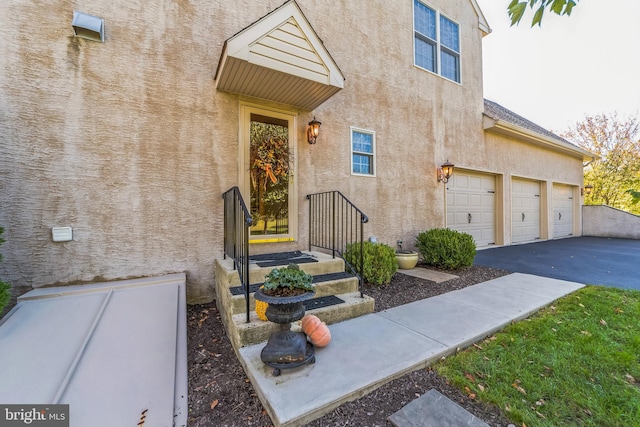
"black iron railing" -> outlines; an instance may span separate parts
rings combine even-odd
[[[363,296],[363,278],[360,273],[363,269],[363,255],[364,249],[363,224],[368,223],[368,217],[339,191],[326,192],[307,195],[306,198],[310,201],[309,212],[309,251],[314,246],[320,248],[331,250],[333,258],[337,255],[342,258],[350,271],[358,277],[361,296]],[[355,244],[360,245],[359,259],[349,261],[345,258],[344,253],[347,247]],[[352,262],[359,264],[355,267]]]
[[[239,188],[236,186],[223,193],[224,205],[224,258],[229,257],[233,260],[234,266],[238,273],[246,304],[246,322],[250,323],[250,315],[249,264],[249,228],[252,223],[252,219],[240,192]]]

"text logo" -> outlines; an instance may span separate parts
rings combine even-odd
[[[69,404],[41,405],[33,405],[29,404],[21,405],[14,404],[8,405],[4,405],[0,404],[0,427],[13,427],[22,426],[45,427],[69,427]]]

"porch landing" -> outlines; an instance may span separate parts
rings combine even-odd
[[[188,387],[186,341],[186,320],[185,273],[165,276],[88,285],[36,289],[20,297],[17,304],[0,322],[0,366],[4,367],[0,386],[0,402],[7,404],[69,404],[71,426],[123,426],[127,425],[186,426],[188,414],[187,395]]]

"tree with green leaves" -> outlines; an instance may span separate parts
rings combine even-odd
[[[585,184],[590,184],[594,187],[592,193],[585,196],[585,205],[597,205],[604,204],[636,214],[640,214],[640,205],[637,200],[640,195],[640,123],[637,117],[625,119],[618,117],[617,113],[586,116],[582,122],[578,122],[566,132],[562,136],[599,157],[585,167],[584,176]]]
[[[511,20],[511,25],[519,24],[528,6],[532,9],[536,9],[533,17],[531,26],[538,25],[540,26],[543,18],[544,12],[548,10],[558,15],[565,15],[569,16],[579,0],[528,0],[526,1],[512,0],[507,8],[509,16]]]
[[[11,294],[10,293],[10,285],[0,280],[0,314],[4,308],[8,303],[10,299]],[[0,227],[0,244],[6,241],[2,237],[3,231],[4,233],[4,228]],[[0,254],[0,262],[2,259],[2,254]]]

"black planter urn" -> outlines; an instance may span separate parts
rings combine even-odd
[[[261,288],[254,295],[256,300],[268,303],[266,314],[268,320],[280,325],[280,330],[272,333],[261,353],[261,359],[266,365],[274,368],[273,376],[279,376],[282,369],[293,368],[315,362],[315,351],[313,345],[307,342],[306,334],[299,332],[294,332],[290,330],[291,323],[301,319],[305,313],[305,308],[303,302],[313,297],[316,293],[311,291],[295,296],[270,296],[265,294]]]

